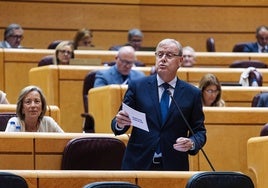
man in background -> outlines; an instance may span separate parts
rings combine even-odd
[[[136,57],[134,48],[130,46],[124,46],[119,49],[119,50],[115,58],[116,61],[115,64],[108,69],[106,70],[100,70],[96,72],[94,87],[98,87],[113,84],[128,84],[131,80],[139,78],[145,76],[143,72],[137,71],[132,69],[132,68],[136,61]]]
[[[142,34],[141,30],[134,28],[136,29],[132,29],[128,31],[128,42],[126,44],[122,45],[118,45],[110,47],[109,50],[116,51],[117,51],[123,46],[131,46],[136,50],[134,51],[139,51],[142,45],[143,37],[143,32]]]
[[[260,53],[264,53],[268,52],[268,27],[263,25],[261,26],[259,26],[256,30],[256,36],[257,42],[250,43],[246,44],[243,50],[243,52],[251,52]]]
[[[18,24],[12,23],[14,24],[11,24],[5,29],[4,34],[4,41],[0,42],[0,48],[22,48],[21,43],[21,42],[23,39],[23,34],[24,32],[21,26]]]
[[[196,56],[195,51],[192,47],[188,46],[184,46],[186,47],[183,47],[183,56],[182,67],[193,67],[196,61]]]

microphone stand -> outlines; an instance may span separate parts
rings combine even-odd
[[[211,171],[215,171],[214,167],[213,166],[205,152],[199,143],[191,127],[185,117],[181,110],[176,101],[172,95],[172,93],[168,90],[167,90],[169,95],[174,103],[179,112],[188,128],[191,134],[192,134],[196,141],[198,147],[199,147],[203,154],[210,167],[213,170]]]

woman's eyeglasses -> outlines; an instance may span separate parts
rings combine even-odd
[[[219,92],[219,90],[218,90],[206,89],[208,90],[204,90],[209,94],[216,94],[216,96]]]

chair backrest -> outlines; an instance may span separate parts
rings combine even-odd
[[[268,92],[261,92],[257,94],[253,97],[251,105],[253,107],[268,107]]]
[[[239,82],[242,86],[256,86],[254,87],[262,86],[263,82],[263,80],[262,73],[258,71],[255,67],[249,67],[245,69],[241,74]]]
[[[63,41],[61,40],[54,40],[56,41],[52,41],[48,46],[47,49],[56,49],[57,45],[61,42]]]
[[[250,71],[248,79],[249,81],[249,86],[262,86],[263,82],[263,78],[261,72],[260,72],[255,69],[255,70]],[[258,82],[256,83],[254,85],[254,82]]]
[[[129,182],[115,181],[105,181],[101,182],[96,182],[90,183],[84,186],[83,188],[139,188],[141,187],[137,185]]]
[[[90,89],[94,87],[95,76],[97,71],[91,71],[86,75],[84,79],[83,86],[82,95],[83,99],[84,113],[81,114],[82,117],[86,119],[84,119],[83,131],[87,133],[91,133],[95,132],[94,130],[95,122],[93,117],[90,113],[89,115],[88,104],[88,93]]]
[[[246,175],[241,173],[235,172],[202,172],[194,175],[189,179],[187,183],[186,188],[254,188],[254,185],[251,179]]]
[[[12,117],[15,117],[16,115],[15,111],[14,113],[10,112],[1,112],[0,115],[0,131],[5,131],[8,120]]]
[[[208,52],[216,52],[215,42],[214,38],[210,37],[208,39],[207,37],[206,43],[206,47]]]
[[[111,137],[84,137],[80,138],[75,138],[69,141],[65,147],[63,154],[62,161],[62,167],[61,165],[62,170],[120,170],[122,161],[126,146],[121,140]]]
[[[261,136],[268,136],[268,123],[267,123],[261,128],[260,135]]]
[[[244,47],[247,46],[245,45],[249,43],[247,42],[243,42],[235,44],[232,50],[232,52],[244,52]]]
[[[28,185],[25,179],[22,177],[18,175],[12,173],[6,172],[0,172],[0,187],[7,188],[28,188]]]
[[[232,64],[231,63],[229,67],[232,68],[246,68],[250,67],[261,68],[267,68],[267,65],[265,63],[258,60],[236,60],[238,61],[234,61]]]
[[[83,88],[82,92],[83,100],[84,112],[87,113],[88,113],[88,93],[90,89],[94,87],[95,76],[97,71],[92,71],[90,72],[85,76],[83,84]]]
[[[53,64],[53,55],[46,55],[48,56],[44,56],[38,63],[38,66],[44,66]]]

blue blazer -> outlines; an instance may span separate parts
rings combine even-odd
[[[259,51],[258,50],[258,46],[257,42],[253,43],[247,43],[244,47],[243,52],[253,52],[258,53]]]
[[[115,66],[111,66],[109,69],[105,70],[100,70],[96,72],[95,80],[94,83],[94,87],[107,86],[105,85],[116,84],[121,84],[124,82],[122,76],[118,71],[117,69],[117,65],[113,65]],[[128,84],[131,80],[139,78],[146,76],[145,75],[143,72],[134,70],[131,70],[128,77]]]
[[[146,119],[148,124],[149,132],[133,127],[122,163],[122,169],[127,170],[149,170],[157,146],[159,142],[162,152],[163,166],[164,170],[178,170],[185,171],[189,170],[188,154],[195,155],[206,142],[206,130],[204,126],[204,116],[202,108],[201,96],[201,92],[198,88],[178,79],[176,85],[173,95],[184,115],[195,133],[195,138],[190,134],[186,124],[173,101],[171,102],[166,122],[161,126],[161,115],[159,102],[157,81],[156,74],[133,81],[129,84],[128,89],[124,97],[124,103],[137,110],[146,114]],[[180,152],[172,148],[178,137],[190,137],[195,143],[195,149],[187,152]],[[119,132],[115,127],[115,119],[113,119],[111,124],[113,132],[117,135],[125,133],[128,129],[129,125]]]

